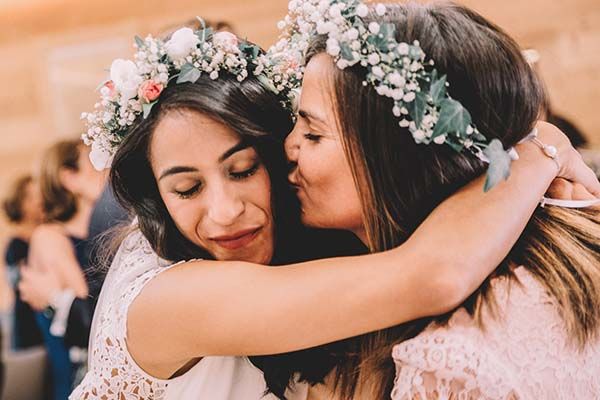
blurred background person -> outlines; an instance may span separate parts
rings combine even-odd
[[[84,272],[90,267],[90,255],[88,243],[90,220],[93,208],[104,187],[105,179],[104,175],[93,168],[89,160],[89,152],[79,139],[60,141],[52,146],[45,152],[42,162],[40,180],[46,222],[35,229],[32,236],[29,254],[28,268],[52,274],[59,283],[62,290],[60,298],[52,299],[51,304],[57,304],[77,298],[86,299],[89,291]],[[50,366],[52,382],[52,399],[57,400],[67,399],[72,387],[78,360],[70,360],[69,349],[66,345],[62,336],[63,332],[53,332],[52,326],[53,308],[50,307],[36,314],[36,320],[42,332]]]
[[[17,288],[20,272],[20,267],[27,265],[27,259],[29,248],[29,243],[34,230],[43,222],[44,215],[40,190],[38,182],[29,174],[17,177],[11,185],[2,204],[4,213],[12,225],[12,233],[5,251],[5,259],[6,267],[3,271],[11,288],[4,287],[5,292],[3,298],[7,298],[9,293],[14,293],[14,304],[8,300],[3,301],[8,309],[9,322],[7,334],[11,350],[19,350],[42,344],[42,338],[34,317],[34,313],[30,306],[22,300]]]

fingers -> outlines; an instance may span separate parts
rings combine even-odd
[[[556,178],[552,183],[548,190],[546,194],[549,198],[564,200],[573,200],[574,184],[571,182],[563,178]]]

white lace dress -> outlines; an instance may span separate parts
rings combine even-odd
[[[157,256],[151,248],[149,243],[139,231],[135,231],[126,238],[119,249],[104,284],[95,313],[90,340],[90,351],[89,370],[82,382],[69,397],[70,400],[176,400],[188,399],[205,400],[275,400],[275,395],[263,396],[266,388],[262,372],[253,366],[246,357],[205,357],[189,371],[179,377],[167,380],[156,379],[143,371],[135,362],[129,353],[126,344],[126,325],[128,309],[130,305],[146,284],[160,273],[174,266]],[[288,394],[290,400],[306,400],[307,387],[303,385],[296,385],[296,390]]]
[[[484,310],[483,318],[485,331],[481,330],[464,309],[459,309],[452,317],[448,326],[442,327],[433,324],[418,336],[394,347],[393,356],[397,370],[395,386],[392,393],[392,400],[440,399],[449,400],[491,399],[495,400],[524,399],[538,400],[571,399],[585,400],[600,399],[600,344],[597,340],[579,352],[568,338],[555,301],[524,267],[516,268],[516,273],[521,285],[503,278],[495,279],[493,288],[501,313],[499,319],[493,319],[488,310]]]

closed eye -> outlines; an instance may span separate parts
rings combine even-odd
[[[185,191],[178,191],[176,190],[174,191],[177,196],[183,199],[186,199],[191,197],[197,193],[200,187],[200,182],[189,189]]]
[[[320,141],[322,137],[321,135],[317,135],[309,132],[310,133],[305,133],[304,136],[305,139],[314,142],[320,142]]]
[[[250,168],[244,171],[238,172],[230,172],[231,177],[235,180],[242,180],[250,177],[255,174],[258,169],[260,165],[260,162],[257,162]]]

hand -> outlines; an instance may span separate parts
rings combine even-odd
[[[578,184],[578,192],[584,190],[596,198],[600,198],[600,183],[594,172],[586,165],[578,151],[572,146],[567,136],[556,127],[545,122],[539,121],[536,126],[538,130],[538,137],[542,143],[555,146],[558,151],[558,159],[560,166],[557,177]]]
[[[54,296],[62,290],[57,276],[53,273],[49,271],[43,271],[27,267],[21,267],[20,271],[21,277],[18,287],[21,295],[21,298],[35,310],[40,311],[44,310],[51,302]]]
[[[593,200],[597,198],[589,192],[584,186],[578,183],[574,183],[562,178],[556,178],[551,185],[547,192],[547,196],[554,199],[565,200]]]

